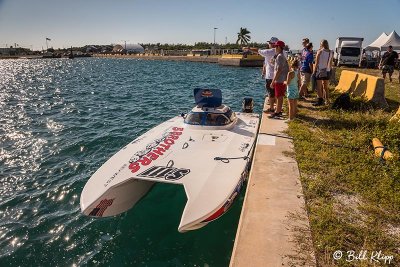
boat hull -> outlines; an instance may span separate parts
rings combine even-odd
[[[182,117],[175,117],[157,126],[133,141],[113,156],[94,173],[85,186],[81,195],[81,209],[83,213],[90,216],[101,217],[113,216],[126,211],[135,205],[151,188],[155,182],[179,184],[184,185],[187,201],[178,230],[182,232],[197,229],[222,216],[230,207],[242,187],[251,159],[259,124],[259,118],[258,114],[237,113],[237,121],[230,127],[223,129],[216,127],[185,125]]]

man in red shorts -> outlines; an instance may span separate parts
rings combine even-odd
[[[268,117],[273,118],[279,118],[282,114],[283,97],[285,96],[286,90],[286,85],[285,83],[289,69],[288,63],[286,58],[283,53],[283,48],[285,47],[285,43],[282,41],[277,41],[275,44],[275,49],[276,55],[274,69],[274,76],[272,80],[271,86],[275,91],[275,97],[277,101],[276,109],[275,113],[272,114]]]

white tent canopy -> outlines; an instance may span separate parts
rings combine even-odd
[[[118,44],[114,46],[113,51],[117,52],[121,52],[122,50],[126,49],[127,52],[133,52],[142,53],[144,52],[144,48],[141,45],[137,44]]]
[[[365,48],[365,50],[370,51],[376,50],[380,50],[381,46],[385,43],[388,37],[388,36],[384,31],[377,39]]]
[[[394,50],[400,50],[400,36],[395,32],[397,31],[393,31],[388,35],[385,34],[387,33],[382,33],[377,39],[365,48],[365,50],[370,51],[378,50],[381,51],[386,50],[388,46],[392,45]]]
[[[394,50],[400,50],[400,36],[394,31],[390,34],[389,35],[387,41],[381,46],[381,50],[384,50],[388,48],[388,46],[392,46]]]
[[[129,52],[138,52],[142,53],[144,52],[144,48],[139,44],[126,44],[126,46],[122,45],[127,48],[125,49]]]

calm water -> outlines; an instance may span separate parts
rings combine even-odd
[[[199,230],[181,234],[177,229],[186,200],[183,188],[175,185],[159,184],[136,206],[124,214],[112,218],[94,219],[81,215],[79,203],[80,194],[88,178],[110,157],[128,143],[157,124],[190,109],[194,103],[192,93],[193,88],[203,86],[222,89],[225,102],[239,111],[242,97],[253,96],[260,112],[263,87],[259,69],[224,67],[215,64],[182,62],[146,61],[131,59],[90,59],[0,60],[0,266],[228,266],[243,199],[243,191],[240,199],[225,216]]]

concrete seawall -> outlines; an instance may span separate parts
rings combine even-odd
[[[250,266],[254,267],[297,266],[316,266],[316,262],[313,247],[307,212],[306,212],[299,171],[296,160],[287,154],[294,153],[291,138],[284,133],[288,126],[283,120],[271,119],[264,113],[261,120],[261,124],[246,193],[231,259],[230,267],[245,267]]]
[[[263,67],[263,60],[242,59],[240,58],[222,58],[218,56],[148,56],[126,55],[111,55],[95,54],[94,57],[111,58],[130,58],[146,60],[156,60],[179,61],[200,62],[213,63],[217,63],[221,65],[227,66],[248,67]]]
[[[219,64],[227,66],[231,66],[248,67],[262,67],[264,62],[264,60],[254,60],[248,59],[230,58],[220,58],[218,61]]]

